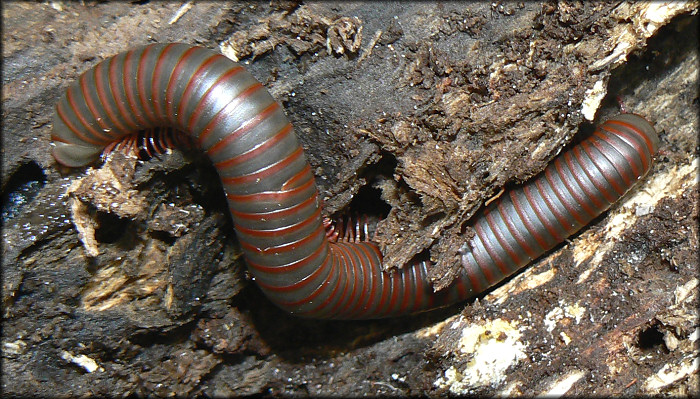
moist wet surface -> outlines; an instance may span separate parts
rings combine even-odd
[[[3,231],[3,391],[20,395],[150,394],[161,395],[343,395],[540,394],[566,388],[568,394],[697,394],[697,262],[697,17],[684,14],[655,23],[665,25],[648,38],[652,10],[619,3],[388,3],[382,6],[363,3],[194,3],[175,21],[182,3],[53,3],[11,3],[3,7],[3,152],[2,163]],[[455,253],[469,235],[469,218],[495,194],[537,174],[565,146],[593,129],[581,111],[597,81],[609,88],[595,122],[619,112],[615,96],[622,95],[626,108],[649,118],[660,133],[662,149],[648,177],[610,211],[512,279],[474,300],[425,314],[378,321],[313,321],[287,315],[270,304],[247,275],[215,169],[199,154],[181,150],[138,163],[117,155],[96,170],[58,168],[49,154],[53,106],[67,85],[100,60],[138,44],[178,41],[220,49],[239,58],[284,106],[312,164],[328,217],[368,212],[389,266],[401,266],[415,256],[431,257],[437,287],[449,283],[457,265]],[[495,347],[502,359],[487,357]]]

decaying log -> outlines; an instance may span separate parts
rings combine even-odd
[[[698,2],[613,2],[366,3],[72,2],[3,4],[2,213],[3,392],[18,395],[237,395],[248,394],[328,396],[482,394],[567,395],[698,394],[698,125]],[[140,163],[118,155],[90,170],[61,170],[49,155],[53,105],[70,82],[104,58],[140,44],[178,41],[212,47],[245,64],[284,106],[310,159],[329,217],[366,212],[389,265],[398,268],[414,257],[430,257],[436,290],[450,283],[458,264],[455,253],[470,233],[469,220],[479,208],[501,191],[535,176],[564,148],[592,131],[593,123],[618,112],[617,95],[628,109],[653,120],[662,140],[660,155],[648,176],[605,215],[510,280],[475,300],[425,314],[381,321],[341,322],[303,320],[284,314],[268,302],[246,274],[218,177],[202,155],[181,150]]]

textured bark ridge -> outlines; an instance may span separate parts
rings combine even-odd
[[[698,394],[697,146],[697,3],[560,2],[430,3],[237,3],[11,3],[3,7],[2,212],[3,341],[2,390],[15,395],[151,394],[156,395],[360,395],[527,394]],[[49,155],[52,108],[66,86],[105,57],[150,42],[182,41],[214,48],[245,64],[284,106],[311,161],[329,217],[365,213],[389,267],[399,267],[414,257],[432,259],[435,288],[449,284],[458,266],[456,252],[470,235],[469,218],[499,192],[538,174],[564,147],[591,132],[594,123],[618,112],[617,95],[629,110],[652,120],[661,138],[661,151],[650,174],[604,216],[506,283],[473,301],[423,315],[373,322],[331,322],[300,320],[271,306],[247,276],[214,168],[195,152],[177,151],[141,163],[118,156],[92,170],[59,170]]]

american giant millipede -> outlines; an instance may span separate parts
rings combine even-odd
[[[218,171],[228,200],[235,229],[250,270],[260,288],[278,307],[304,317],[350,319],[389,317],[430,309],[473,296],[496,284],[584,226],[610,206],[650,169],[659,138],[650,123],[635,114],[622,114],[601,124],[593,135],[560,156],[537,177],[502,196],[474,218],[474,237],[462,246],[462,272],[448,288],[435,293],[427,277],[427,262],[418,262],[390,272],[382,271],[382,254],[372,242],[329,242],[325,231],[314,176],[283,109],[243,67],[212,50],[183,44],[155,44],[110,57],[82,75],[57,103],[53,129],[54,155],[59,163],[69,166],[82,166],[96,159],[105,147],[137,131],[164,125],[185,132],[206,152]]]

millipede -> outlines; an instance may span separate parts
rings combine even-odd
[[[282,107],[256,79],[240,65],[213,50],[184,44],[153,44],[110,57],[88,70],[67,90],[56,105],[52,137],[54,158],[61,164],[75,168],[95,161],[106,149],[138,147],[130,137],[142,130],[164,128],[187,134],[193,145],[206,153],[218,171],[244,257],[257,285],[273,303],[292,314],[312,318],[357,319],[390,317],[432,309],[472,297],[498,283],[591,222],[627,192],[649,170],[660,141],[652,125],[641,116],[625,112],[600,124],[592,135],[558,156],[539,176],[503,194],[477,214],[470,223],[476,233],[460,247],[461,271],[450,286],[435,293],[427,276],[429,262],[420,260],[397,270],[383,271],[381,251],[368,239],[338,239],[338,232],[328,231],[328,221],[323,218],[315,178]],[[152,153],[182,141],[170,135],[162,142],[149,145]]]
[[[102,156],[105,157],[116,151],[122,153],[127,156],[142,160],[146,160],[168,152],[174,149],[188,149],[192,146],[188,136],[170,127],[158,127],[149,129],[141,130],[135,133],[127,135],[118,141],[114,141],[107,145],[102,152]]]

